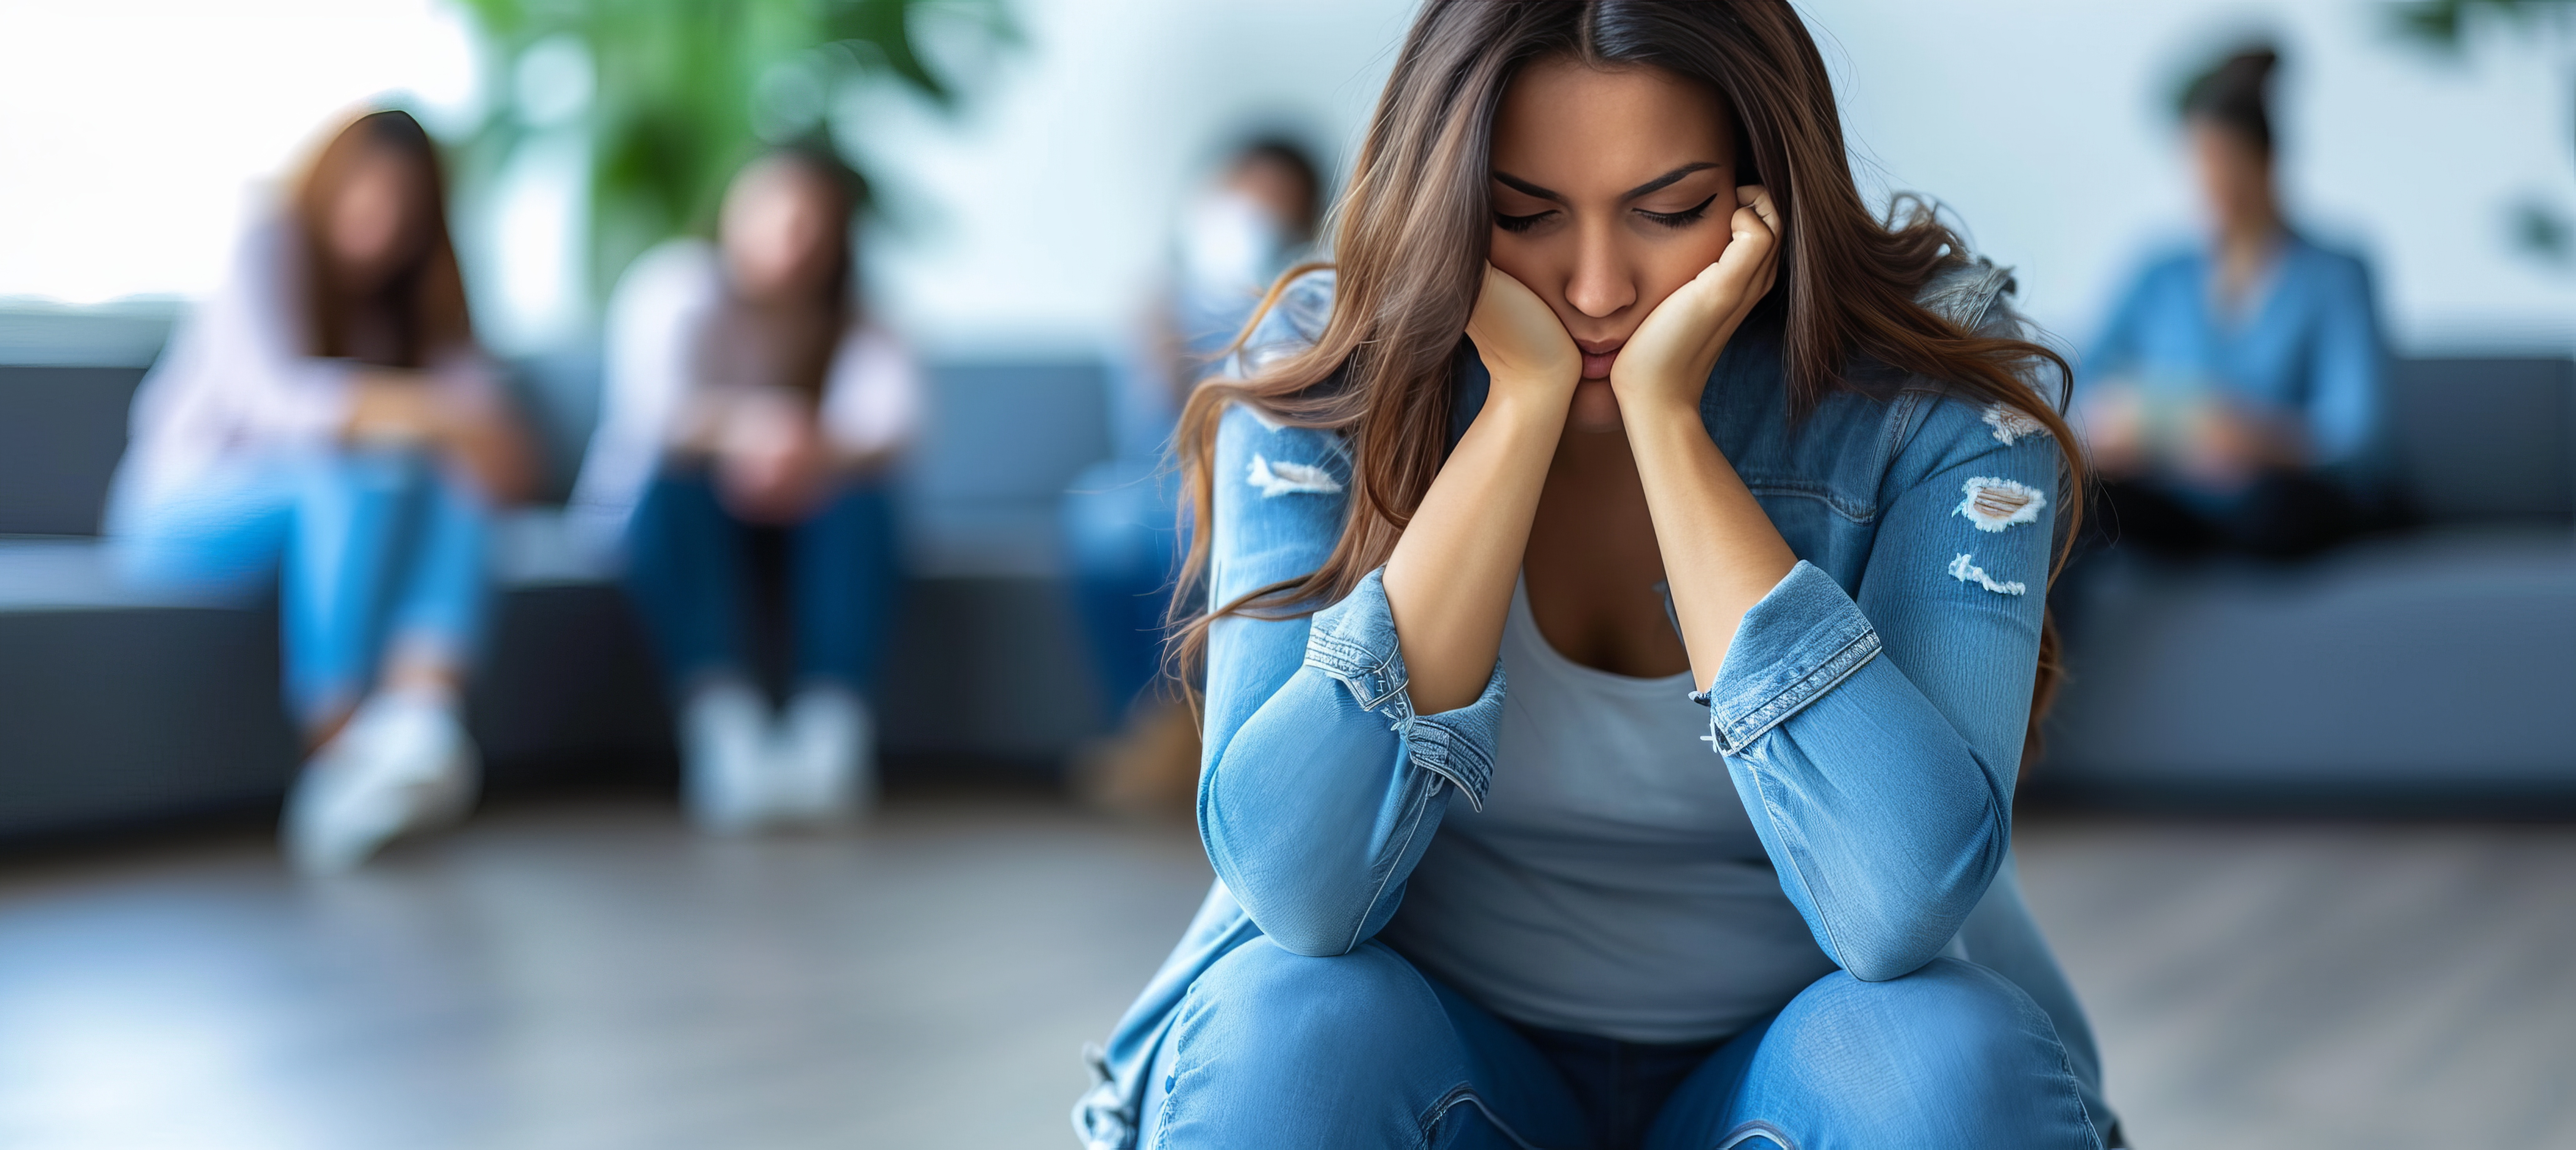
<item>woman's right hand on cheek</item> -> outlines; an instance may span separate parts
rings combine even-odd
[[[1581,375],[1581,353],[1551,308],[1522,282],[1487,263],[1480,292],[1466,331],[1493,380],[1493,396],[1511,395],[1566,406]]]

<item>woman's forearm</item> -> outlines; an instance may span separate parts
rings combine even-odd
[[[1676,406],[1671,410],[1633,410],[1623,398],[1623,414],[1695,682],[1702,690],[1712,686],[1743,616],[1796,566],[1797,558],[1740,477],[1711,440],[1695,407]]]
[[[1569,387],[1505,387],[1498,380],[1487,402],[1442,467],[1391,556],[1383,578],[1416,713],[1434,714],[1465,706],[1477,698],[1489,680],[1541,490],[1568,412]]]
[[[358,369],[353,375],[343,437],[351,441],[424,440],[435,438],[439,416],[436,399],[421,372],[371,367]]]

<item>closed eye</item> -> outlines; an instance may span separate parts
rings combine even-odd
[[[1649,220],[1665,227],[1678,229],[1692,225],[1702,220],[1716,198],[1716,192],[1692,207],[1679,212],[1668,213],[1656,212],[1639,209],[1639,214]]]
[[[1557,214],[1554,209],[1531,214],[1515,216],[1496,212],[1496,225],[1508,232],[1519,233],[1528,231],[1549,217]]]

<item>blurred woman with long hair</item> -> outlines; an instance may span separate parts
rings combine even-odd
[[[576,511],[609,528],[624,546],[631,589],[657,646],[679,710],[687,805],[702,827],[723,831],[845,820],[863,812],[874,794],[875,721],[867,696],[891,627],[900,569],[889,472],[917,432],[923,403],[918,373],[906,350],[865,311],[857,284],[853,221],[863,199],[856,175],[823,150],[779,149],[745,166],[724,196],[715,243],[680,238],[649,252],[623,277],[608,316],[605,409],[573,498]],[[783,709],[772,709],[761,673],[757,624],[764,615],[784,616],[791,692]]]
[[[259,584],[281,571],[287,697],[313,751],[288,798],[284,841],[297,864],[320,872],[354,867],[395,836],[460,818],[478,789],[478,756],[460,721],[460,691],[476,650],[487,604],[486,541],[492,508],[524,495],[531,469],[523,433],[475,341],[446,220],[441,164],[434,143],[408,113],[379,110],[344,127],[317,152],[278,213],[246,233],[226,287],[183,325],[139,391],[108,517],[131,574],[150,583]]]
[[[1823,58],[1787,0],[1428,0],[1398,55],[1336,219],[1332,268],[1288,280],[1242,350],[1236,378],[1201,385],[1182,421],[1208,605],[1185,634],[1207,668],[1199,828],[1219,881],[1172,956],[1112,1036],[1075,1123],[1091,1146],[2084,1147],[2117,1140],[2082,1015],[2017,894],[2009,851],[2012,795],[2032,724],[2055,680],[2044,595],[2073,522],[2082,468],[2053,395],[2064,371],[2008,308],[2009,279],[1921,209],[1876,218],[1855,186]]]

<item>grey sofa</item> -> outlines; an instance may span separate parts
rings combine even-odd
[[[2563,808],[2576,794],[2576,743],[2567,736],[2576,661],[2576,365],[2554,360],[2414,360],[2395,376],[2391,472],[2414,525],[2302,566],[2112,571],[2028,793],[2073,802],[2204,806],[2214,802],[2314,809],[2356,804],[2493,813]],[[140,367],[0,367],[0,840],[275,802],[293,769],[296,747],[278,709],[274,610],[129,591],[110,578],[94,531]],[[1102,722],[1054,576],[1056,499],[1071,475],[1107,450],[1098,368],[1082,363],[937,365],[932,429],[905,488],[915,574],[881,696],[888,754],[899,769],[1048,769]],[[575,774],[666,780],[673,767],[666,712],[640,634],[607,575],[569,548],[548,511],[514,518],[502,539],[504,594],[471,721],[501,787]],[[554,446],[560,485],[589,422],[583,364],[532,364],[526,397]]]

